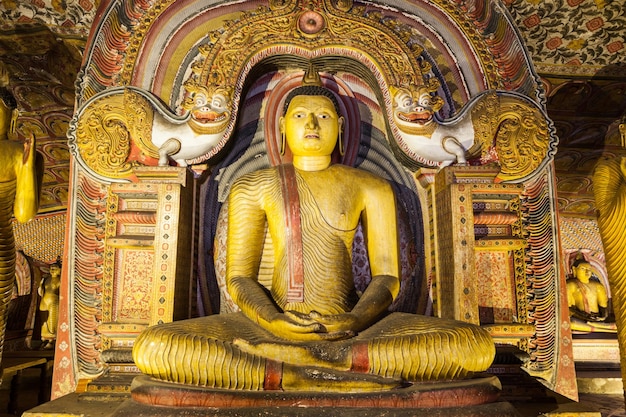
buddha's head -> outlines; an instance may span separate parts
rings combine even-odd
[[[52,278],[57,278],[60,276],[61,272],[61,265],[57,263],[53,263],[55,264],[50,265],[49,272]]]
[[[338,101],[332,92],[324,87],[312,85],[307,85],[294,89],[286,98],[283,115],[279,121],[280,131],[295,156],[326,156],[331,155],[335,147],[340,133],[343,127],[344,119],[340,114]]]
[[[590,263],[583,259],[577,259],[572,266],[572,274],[575,278],[584,283],[588,283],[593,274],[593,271]]]

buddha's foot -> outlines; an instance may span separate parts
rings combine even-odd
[[[340,392],[349,393],[385,391],[406,386],[401,379],[387,378],[376,375],[345,371],[340,371],[326,368],[304,367],[293,366],[285,363],[283,367],[282,384],[282,389],[286,391]]]
[[[234,339],[233,344],[246,353],[269,359],[274,361],[302,366],[329,368],[346,371],[350,369],[349,359],[351,354],[350,348],[346,345],[339,342],[335,342],[331,344],[323,344],[324,348],[320,349],[318,344],[291,344],[287,342],[264,342],[254,344],[242,339]]]

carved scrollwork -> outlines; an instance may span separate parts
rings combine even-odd
[[[359,54],[355,51],[367,50],[385,77],[390,77],[390,84],[404,84],[408,82],[419,85],[423,83],[422,76],[424,69],[418,57],[422,52],[421,48],[413,48],[407,28],[398,23],[388,22],[379,14],[366,12],[365,8],[354,6],[352,0],[315,0],[303,2],[272,0],[268,9],[260,9],[253,13],[243,14],[239,20],[225,22],[224,27],[207,36],[209,43],[198,48],[203,58],[193,69],[189,79],[194,79],[201,84],[211,84],[211,74],[217,71],[227,75],[223,85],[235,85],[245,60],[256,52],[264,51],[271,46],[284,48],[285,53],[293,53],[295,47],[311,52],[329,45],[343,45],[348,39],[354,47],[343,53]]]
[[[83,113],[78,122],[76,134],[76,142],[81,157],[87,166],[100,175],[117,178],[125,177],[130,174],[134,164],[128,162],[131,148],[130,143],[130,133],[127,127],[122,96],[110,96],[94,101]]]
[[[146,154],[154,158],[158,158],[158,150],[151,141],[152,135],[152,128],[154,116],[154,112],[150,104],[146,98],[134,91],[129,89],[124,89],[124,108],[127,126],[131,129],[131,136],[138,147]]]
[[[495,149],[501,170],[496,180],[503,181],[511,181],[525,177],[533,173],[542,163],[546,159],[551,140],[547,119],[537,106],[517,96],[500,93],[492,92],[477,101],[472,110],[472,117],[475,130],[475,145],[481,149],[481,157],[485,160],[489,159],[489,153]]]
[[[132,169],[139,164],[133,155],[134,146],[138,147],[141,151],[150,156],[158,155],[156,148],[151,143],[152,112],[146,99],[127,89],[124,93],[106,94],[90,102],[82,111],[76,125],[76,143],[82,161],[91,169],[98,174],[112,178],[126,178],[132,173]]]

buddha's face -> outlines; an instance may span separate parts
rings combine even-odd
[[[575,278],[584,283],[588,283],[592,275],[592,269],[590,264],[586,262],[581,263],[577,266],[572,266],[572,272]]]
[[[60,275],[61,269],[58,265],[54,264],[52,264],[49,269],[50,275],[52,276],[56,276]]]
[[[291,100],[285,115],[280,120],[280,130],[285,136],[293,155],[300,156],[324,156],[331,155],[335,147],[339,133],[343,124],[343,117],[339,117],[331,100],[323,96],[296,96]]]

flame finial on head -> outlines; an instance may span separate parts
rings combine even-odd
[[[319,73],[315,69],[313,64],[310,64],[307,70],[303,76],[302,82],[302,86],[317,86],[322,87],[322,82]]]
[[[283,116],[287,111],[287,109],[293,97],[300,95],[309,96],[324,96],[331,100],[338,115],[341,115],[340,105],[337,98],[331,90],[323,86],[319,73],[315,69],[311,63],[303,76],[301,85],[290,91],[285,100],[283,107]]]

